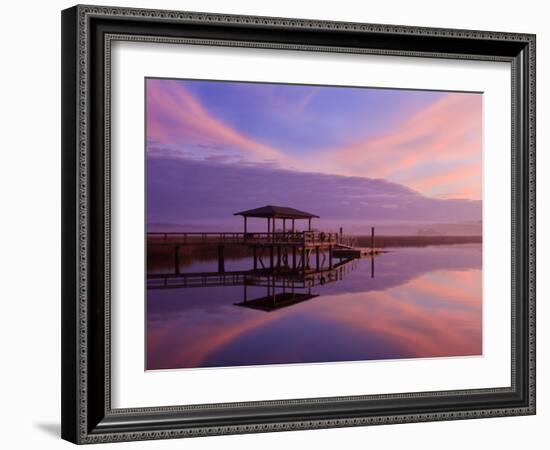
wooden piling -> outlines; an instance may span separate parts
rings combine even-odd
[[[375,228],[373,227],[371,227],[371,252],[374,253],[375,245]]]
[[[316,253],[316,271],[319,271],[320,269],[320,247],[318,246],[315,247]]]
[[[222,245],[218,245],[218,272],[220,273],[224,273],[225,271],[224,249],[224,246]]]
[[[177,246],[176,244],[175,248],[174,261],[175,274],[180,274],[180,246]]]

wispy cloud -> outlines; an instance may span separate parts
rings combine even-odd
[[[361,89],[354,90],[353,107],[346,108],[341,101],[349,95],[348,89],[304,86],[265,85],[238,83],[193,82],[193,86],[201,85],[201,97],[185,81],[149,79],[147,83],[147,138],[152,152],[159,145],[175,154],[198,159],[224,161],[228,164],[265,164],[299,171],[385,179],[396,182],[430,197],[481,199],[482,99],[480,94],[450,93],[422,96],[417,92],[381,90]],[[242,118],[238,117],[241,110],[238,101],[241,97],[246,100]],[[220,114],[216,112],[220,96],[224,105]],[[387,118],[381,121],[377,114]]]
[[[295,90],[288,92],[288,95],[282,95],[282,90],[280,84],[275,88],[265,90],[266,94],[266,99],[268,102],[270,107],[280,115],[295,118],[304,114],[307,107],[317,96],[322,88],[320,87],[310,87],[305,91],[299,90]]]
[[[385,131],[376,137],[363,140],[357,140],[339,148],[324,150],[322,161],[324,166],[337,168],[338,173],[349,175],[377,177],[381,177],[405,184],[427,195],[458,199],[467,189],[477,200],[481,195],[481,171],[482,121],[481,96],[477,94],[449,93],[429,106],[419,110],[393,129]],[[444,171],[433,173],[439,166],[448,166]]]
[[[287,159],[283,153],[269,145],[251,138],[243,134],[214,117],[201,103],[180,84],[168,83],[164,80],[150,78],[147,82],[147,139],[154,141],[184,146],[188,144],[205,147],[230,146],[243,152],[252,159],[261,160],[269,159],[282,160]]]

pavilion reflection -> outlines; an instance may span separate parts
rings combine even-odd
[[[336,264],[331,268],[300,270],[278,270],[262,269],[227,272],[220,272],[148,274],[147,289],[173,289],[230,286],[242,286],[242,301],[233,304],[235,305],[268,312],[289,306],[315,298],[320,295],[313,291],[317,287],[342,280],[346,275],[357,268],[357,259],[346,259]],[[249,299],[250,287],[259,288],[265,288],[265,295]],[[257,295],[258,290],[254,289]]]

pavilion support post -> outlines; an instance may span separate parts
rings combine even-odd
[[[302,248],[302,272],[305,273],[306,269],[306,249],[304,245]]]
[[[333,249],[332,245],[330,246],[329,247],[329,268],[332,269],[333,267]]]
[[[277,249],[277,267],[279,268],[281,265],[281,248],[278,244]]]
[[[283,218],[283,235],[287,234],[286,233],[286,220],[287,219]]]
[[[247,228],[247,218],[248,217],[244,216],[244,230],[245,238],[246,240]]]
[[[220,273],[224,273],[225,271],[225,265],[224,250],[224,246],[222,245],[218,245],[218,272]]]
[[[256,272],[257,268],[258,259],[257,256],[257,247],[255,244],[253,247],[253,268]]]
[[[270,269],[273,269],[274,267],[274,251],[273,246],[270,246]]]
[[[295,219],[292,219],[292,234],[296,233],[295,232]]]
[[[268,236],[270,232],[271,234],[271,220],[269,217],[267,220],[267,224],[268,228],[267,226]]]
[[[311,231],[311,218],[309,218],[308,221],[308,231]]]

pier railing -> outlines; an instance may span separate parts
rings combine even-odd
[[[303,238],[305,243],[313,243],[311,244],[320,243],[331,243],[335,244],[339,242],[341,236],[337,233],[327,233],[319,231],[304,231],[303,234]]]
[[[186,232],[182,233],[174,232],[153,232],[147,233],[147,243],[154,245],[161,245],[212,244],[226,244],[283,243],[304,245],[305,244],[336,244],[341,242],[341,236],[337,233],[329,233],[318,231],[308,231],[294,232],[290,231],[280,232],[274,232]]]

